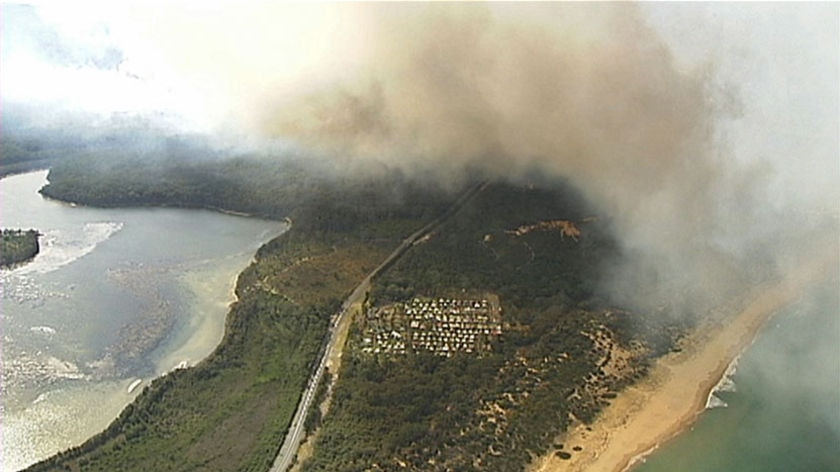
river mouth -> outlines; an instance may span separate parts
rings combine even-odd
[[[105,428],[150,380],[175,368],[195,364],[208,355],[220,341],[237,274],[249,264],[258,246],[287,230],[285,223],[226,215],[204,210],[158,209],[98,209],[72,206],[44,199],[36,192],[46,181],[46,170],[0,179],[1,226],[35,228],[42,232],[42,252],[29,264],[0,272],[2,295],[2,373],[0,409],[2,416],[2,471],[18,470],[62,450],[73,447]],[[141,383],[129,392],[129,387],[139,379]]]

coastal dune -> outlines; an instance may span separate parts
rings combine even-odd
[[[809,285],[821,282],[837,272],[840,250],[836,238],[831,238],[782,279],[762,286],[750,294],[743,309],[724,323],[707,323],[688,337],[681,351],[670,353],[657,361],[646,378],[622,391],[591,425],[579,424],[556,440],[572,457],[564,460],[552,452],[535,460],[529,470],[533,472],[610,471],[619,472],[628,470],[661,445],[690,426],[706,407],[710,395],[733,361],[750,345],[766,322],[781,309],[795,301]]]

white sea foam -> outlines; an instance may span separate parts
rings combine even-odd
[[[716,392],[736,392],[737,388],[736,384],[731,376],[732,375],[725,375],[718,384],[716,388]]]
[[[53,335],[57,332],[56,331],[55,329],[49,326],[32,326],[34,327],[30,327],[30,330],[34,332],[43,334],[48,335]]]
[[[728,366],[722,377],[720,379],[710,392],[707,398],[706,405],[706,409],[709,409],[722,407],[726,407],[729,405],[717,395],[721,392],[734,392],[738,390],[733,376],[736,374],[739,361],[741,357],[739,353]]]
[[[86,222],[82,227],[69,229],[56,229],[46,230],[44,234],[40,239],[40,252],[32,262],[12,270],[11,274],[20,276],[31,273],[48,273],[73,262],[83,257],[93,251],[97,245],[104,241],[122,229],[124,223],[118,222]]]
[[[713,394],[708,397],[706,405],[706,409],[723,408],[728,407],[728,404]]]

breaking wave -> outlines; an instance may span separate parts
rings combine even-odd
[[[708,395],[705,408],[710,409],[729,406],[728,404],[717,395],[721,392],[736,392],[737,388],[734,379],[740,359],[740,354],[729,364],[722,377],[712,389]]]

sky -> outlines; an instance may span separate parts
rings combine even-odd
[[[435,169],[442,176],[463,164],[476,162],[501,175],[524,175],[533,170],[571,178],[604,214],[611,215],[629,254],[637,251],[663,277],[700,287],[699,298],[731,282],[727,273],[759,246],[792,240],[840,213],[840,73],[840,3],[769,3],[401,4],[246,2],[48,2],[31,5],[0,3],[0,101],[6,122],[20,104],[30,123],[46,127],[81,122],[104,126],[139,119],[173,132],[202,132],[236,141],[287,141],[324,155],[379,159],[407,169]],[[640,268],[631,265],[615,286],[626,284]],[[623,291],[640,291],[631,283]]]

